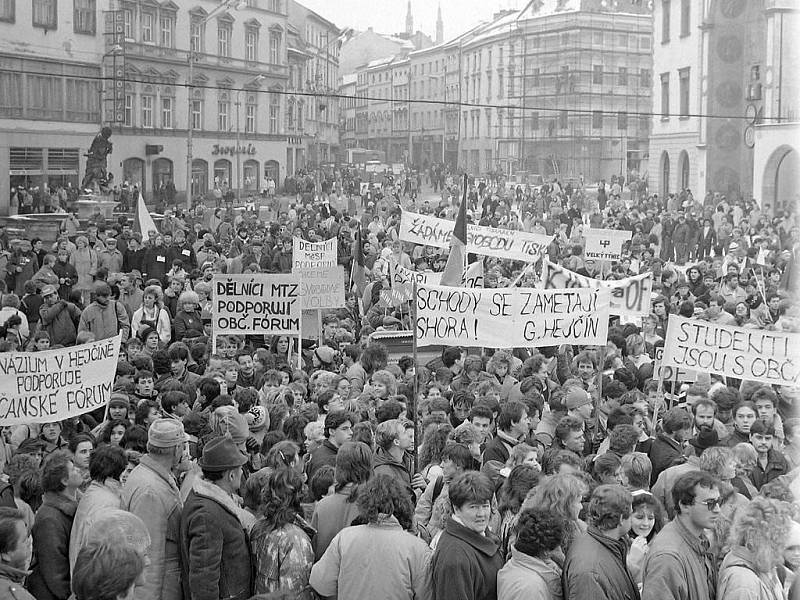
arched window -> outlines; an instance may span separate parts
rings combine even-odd
[[[153,161],[152,166],[152,182],[153,190],[155,191],[173,181],[173,164],[171,160],[163,157]]]
[[[123,181],[127,182],[132,186],[138,186],[140,191],[144,191],[146,182],[145,161],[139,158],[129,158],[123,161]]]
[[[279,165],[278,161],[271,160],[264,163],[264,177],[272,177],[276,182],[279,181]]]
[[[192,159],[192,173],[191,178],[192,192],[192,196],[205,194],[208,190],[208,162],[202,159]]]
[[[231,162],[226,159],[220,159],[214,162],[214,183],[220,187],[224,185],[230,187],[231,185]]]
[[[680,190],[687,190],[690,186],[689,182],[690,180],[690,167],[688,154],[685,150],[681,152],[679,159],[679,186]]]
[[[668,154],[666,151],[662,153],[661,164],[661,192],[662,198],[666,198],[670,191],[670,159]]]
[[[246,191],[258,191],[259,187],[259,163],[255,160],[249,159],[243,162],[243,189]]]

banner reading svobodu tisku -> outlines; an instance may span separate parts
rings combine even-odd
[[[472,253],[528,262],[535,262],[544,252],[552,240],[551,236],[473,225],[467,225],[467,252]],[[399,237],[403,241],[442,248],[448,248],[450,244],[450,237],[455,225],[454,221],[403,211],[401,218]]]
[[[670,315],[666,335],[662,365],[711,373],[770,384],[793,386],[800,382],[800,334],[720,325],[708,322]]]
[[[114,383],[121,340],[119,336],[72,347],[31,353],[0,353],[0,426],[59,421],[86,413],[103,406],[109,401]]]
[[[610,313],[614,315],[644,315],[649,314],[651,306],[652,282],[652,273],[647,273],[619,280],[600,280],[580,275],[544,258],[540,288],[545,289],[588,288],[599,288],[604,287],[611,290]]]
[[[586,229],[583,234],[585,241],[584,257],[599,260],[616,260],[620,258],[624,243],[632,237],[632,232],[623,230],[601,229]]]
[[[417,285],[415,330],[419,346],[438,344],[491,348],[526,347],[568,344],[600,345],[606,343],[608,324],[610,291],[603,289],[541,290],[530,288],[474,289],[439,286]]]
[[[300,294],[300,284],[298,276],[286,274],[243,274],[239,275],[215,275],[212,281],[213,292],[212,319],[214,335],[239,334],[272,335],[276,334],[297,335],[301,332],[302,305]]]
[[[345,306],[345,294],[344,271],[342,266],[337,264],[337,242],[335,238],[322,242],[311,242],[293,237],[293,249],[292,274],[300,277],[300,293],[303,309],[320,309],[339,308]]]

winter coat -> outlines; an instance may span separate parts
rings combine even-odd
[[[72,526],[69,544],[69,559],[70,573],[74,570],[75,561],[80,550],[86,543],[88,534],[96,520],[104,515],[106,509],[122,509],[121,495],[122,491],[121,485],[118,481],[108,478],[104,484],[93,480],[79,501]]]
[[[396,518],[393,516],[379,522],[345,528],[337,534],[320,560],[311,569],[310,584],[321,596],[351,599],[411,600],[432,600],[432,592],[430,562],[431,550],[422,540],[403,530]],[[444,600],[443,596],[437,596],[437,600]]]
[[[94,301],[82,311],[78,327],[78,332],[89,331],[93,334],[96,340],[111,338],[122,332],[122,342],[126,341],[130,333],[130,323],[127,311],[122,304],[114,300],[109,300],[108,304],[104,306]]]
[[[7,283],[9,291],[14,293],[21,298],[24,294],[24,286],[27,281],[31,280],[39,268],[38,260],[34,252],[14,252],[8,260],[7,269]]]
[[[250,536],[251,550],[255,575],[254,594],[268,594],[278,592],[291,593],[296,600],[310,600],[309,578],[314,559],[314,554],[309,537],[314,531],[298,516],[295,523],[290,523],[276,530],[263,518],[254,524]]]
[[[307,475],[309,482],[320,467],[326,465],[335,466],[336,458],[339,449],[328,440],[326,440],[311,452],[310,461],[307,466]]]
[[[182,600],[179,538],[181,514],[182,508],[177,484],[171,472],[164,469],[146,454],[141,459],[139,464],[130,474],[122,493],[122,508],[136,515],[144,521],[151,538],[150,561],[144,572],[145,585],[135,587],[134,600]]]
[[[719,577],[716,600],[783,600],[783,589],[774,569],[768,573],[759,572],[754,563],[751,551],[741,546],[734,546],[724,558],[719,571]]]
[[[412,466],[405,461],[398,461],[387,452],[380,448],[375,453],[373,468],[374,475],[388,475],[395,479],[406,488],[410,495],[413,500],[415,497],[411,483],[412,476],[411,471]]]
[[[445,523],[445,528],[439,540],[431,562],[432,568],[434,592],[436,600],[494,600],[497,595],[497,574],[503,565],[498,542],[494,537],[480,534],[471,530],[451,518]]]
[[[563,570],[563,587],[565,597],[571,600],[639,600],[639,593],[637,587],[626,566],[627,545],[625,538],[616,540],[605,535],[595,527],[590,527],[587,531],[576,538],[569,547]]]
[[[32,573],[27,582],[28,589],[37,600],[66,600],[71,595],[69,559],[69,539],[77,506],[77,502],[61,494],[45,492],[42,505],[37,512],[32,530],[34,550]]]
[[[167,263],[167,249],[163,246],[154,246],[147,249],[142,264],[142,274],[147,279],[157,279],[163,282],[166,274],[171,265]]]
[[[205,335],[199,312],[188,313],[182,310],[176,313],[173,323],[176,340],[184,340],[184,338],[195,338]]]
[[[642,600],[705,600],[714,599],[716,592],[716,562],[714,554],[710,550],[708,540],[694,535],[686,527],[678,518],[667,524],[649,544],[649,550],[642,566],[642,576],[643,586],[641,594]]]
[[[0,600],[37,600],[25,589],[22,584],[25,578],[29,575],[29,571],[26,571],[14,568],[9,565],[4,563],[0,563]]]
[[[93,277],[95,275],[98,265],[98,259],[97,254],[93,248],[86,247],[84,248],[79,248],[72,252],[69,259],[70,263],[74,266],[77,273],[77,282],[72,288],[83,291],[92,289]]]
[[[771,448],[768,453],[768,459],[765,469],[757,462],[750,473],[750,478],[756,488],[760,490],[763,485],[789,472],[788,464],[784,455],[779,451]]]
[[[252,574],[250,550],[248,537],[239,515],[241,511],[232,498],[218,486],[203,479],[196,480],[183,508],[180,529],[180,548],[184,595],[192,600],[248,600],[252,592]]]
[[[41,324],[42,328],[49,334],[52,347],[57,345],[68,346],[75,344],[77,334],[77,327],[81,318],[81,312],[79,308],[73,304],[65,300],[59,300],[55,305],[51,306],[44,304],[40,307],[39,312]]]
[[[497,574],[497,600],[562,600],[563,594],[561,578],[562,572],[560,567],[550,559],[544,560],[525,554],[512,547],[511,552],[511,557]]]
[[[360,515],[360,511],[355,501],[348,501],[352,488],[352,484],[346,486],[340,491],[322,498],[316,505],[311,520],[311,526],[316,532],[312,541],[316,561],[321,558],[335,536],[344,528],[350,526],[354,519]]]
[[[652,464],[651,485],[655,483],[661,472],[681,461],[683,456],[681,447],[679,443],[673,439],[662,433],[659,433],[651,446],[649,457]]]
[[[68,262],[61,262],[60,260],[56,262],[53,268],[54,273],[58,276],[59,280],[58,293],[60,298],[67,299],[74,285],[76,285],[78,280],[78,275],[74,266]],[[63,278],[64,282],[60,283]]]

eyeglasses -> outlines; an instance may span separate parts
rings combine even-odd
[[[721,508],[725,501],[720,497],[717,498],[711,498],[706,500],[700,501],[695,501],[694,505],[695,504],[704,504],[708,510],[713,510],[718,507]]]

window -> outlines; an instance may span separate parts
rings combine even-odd
[[[539,113],[537,112],[534,112],[530,113],[530,125],[531,131],[537,131],[539,128]]]
[[[245,57],[247,61],[253,62],[257,60],[258,51],[258,31],[254,28],[248,28],[246,32],[245,41]]]
[[[504,96],[504,77],[502,73],[503,72],[498,72],[498,98],[503,98]]]
[[[193,52],[203,52],[203,33],[204,27],[201,19],[193,18],[190,27],[190,50]]]
[[[595,45],[602,45],[603,43],[603,31],[594,31],[592,37],[592,43]]]
[[[641,36],[639,44],[639,48],[643,50],[650,50],[651,48],[651,40],[650,36]]]
[[[173,48],[173,34],[174,22],[172,16],[162,16],[160,19],[160,45],[165,48]]]
[[[0,0],[0,21],[13,23],[15,20],[15,0]]]
[[[149,95],[143,95],[141,98],[142,117],[141,122],[142,127],[149,128],[153,128],[153,96]]]
[[[662,0],[662,43],[669,42],[670,36],[671,0]]]
[[[690,67],[679,69],[679,116],[684,117],[688,117],[689,113],[690,99]]]
[[[66,79],[66,119],[71,122],[80,122],[89,123],[97,120],[99,116],[99,107],[98,103],[99,99],[95,82],[81,79]]]
[[[627,128],[628,115],[627,112],[621,111],[619,113],[618,111],[617,128],[620,130],[626,130]]]
[[[627,48],[628,44],[628,34],[626,33],[619,33],[618,36],[617,43],[620,48]]]
[[[268,10],[272,11],[273,12],[282,12],[282,0],[269,0],[268,3]]]
[[[63,82],[59,77],[32,75],[28,74],[27,79],[28,94],[26,99],[28,114],[34,118],[50,118],[58,120],[63,119]]]
[[[218,25],[218,55],[222,57],[230,57],[230,44],[232,29],[230,24],[221,22]]]
[[[603,123],[603,111],[592,111],[592,129],[602,129]]]
[[[133,94],[125,94],[124,101],[124,126],[130,127],[133,126],[134,97]]]
[[[270,64],[280,64],[280,56],[281,34],[279,31],[272,31],[270,34]]]
[[[662,118],[669,118],[669,89],[670,85],[669,80],[669,73],[664,73],[660,75],[661,87],[661,114]]]
[[[593,65],[592,78],[592,84],[598,84],[602,85],[603,81],[603,65]]]
[[[491,109],[487,108],[485,111],[486,123],[487,137],[494,138],[494,133],[492,130],[492,116]]]
[[[143,13],[142,16],[141,30],[141,34],[142,42],[147,43],[154,43],[154,34],[153,32],[155,16],[151,13]]]
[[[532,86],[535,87],[539,87],[540,85],[540,69],[541,68],[537,67],[533,69],[532,76]]]
[[[626,67],[619,67],[618,72],[618,82],[617,82],[619,86],[628,86],[628,71]]]
[[[74,0],[74,32],[78,33],[95,35],[96,30],[96,0]]]
[[[685,37],[690,35],[691,2],[691,0],[681,0],[681,37]]]
[[[566,110],[562,110],[560,111],[559,112],[559,128],[561,129],[565,129],[567,128],[568,120],[568,111]]]
[[[173,98],[169,97],[162,97],[161,102],[161,127],[165,129],[173,129]]]
[[[6,71],[0,71],[0,116],[9,117],[18,117],[23,115],[23,102],[22,97],[23,93],[22,82],[22,73]]]
[[[257,106],[254,101],[254,99],[248,98],[245,110],[245,133],[255,133],[256,129],[256,116]]]
[[[124,27],[124,36],[126,40],[134,40],[133,31],[133,11],[130,9],[126,9],[123,11]]]
[[[191,107],[191,126],[193,130],[201,130],[203,127],[203,104],[202,100],[192,100]]]
[[[218,131],[225,132],[229,131],[229,123],[230,103],[224,100],[218,102]]]
[[[32,22],[34,27],[40,27],[54,30],[57,26],[57,0],[32,0]]]
[[[650,69],[640,69],[640,85],[647,88],[651,87],[652,83],[652,78]]]

